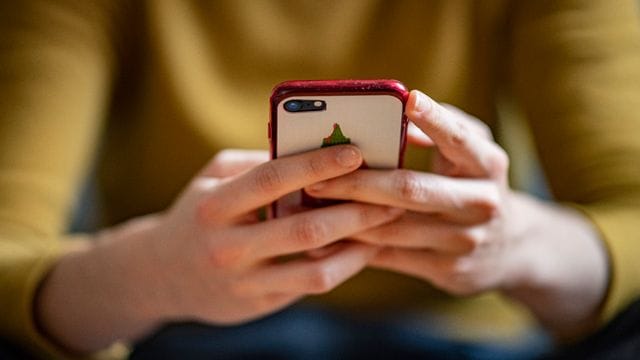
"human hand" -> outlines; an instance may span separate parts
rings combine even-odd
[[[607,256],[597,233],[584,217],[571,209],[544,203],[509,189],[507,180],[508,156],[493,140],[489,129],[478,120],[453,107],[442,106],[418,91],[412,91],[405,114],[423,132],[410,134],[410,141],[426,146],[435,146],[438,152],[434,161],[434,174],[407,170],[362,170],[306,187],[311,195],[323,198],[351,199],[356,201],[394,206],[409,210],[398,220],[359,234],[353,238],[384,247],[371,261],[371,265],[421,278],[452,294],[467,295],[497,288],[527,305],[544,324],[562,338],[590,330],[607,287]]]
[[[246,152],[222,152],[191,183],[170,210],[160,217],[157,224],[148,235],[148,247],[152,257],[151,267],[157,271],[151,292],[158,299],[155,312],[165,319],[193,318],[218,324],[230,324],[246,321],[275,311],[306,295],[327,292],[361,270],[376,253],[378,248],[361,243],[346,243],[336,244],[321,256],[308,256],[303,252],[326,246],[351,235],[393,220],[402,212],[397,209],[369,204],[350,203],[305,212],[262,222],[257,219],[256,210],[291,192],[313,183],[353,171],[363,162],[359,150],[352,146],[340,146],[279,159],[253,166],[266,159],[266,153],[248,156]],[[277,261],[279,257],[298,253],[298,258],[288,261]],[[239,166],[236,159],[244,159],[244,164]],[[257,161],[247,161],[248,157]]]
[[[402,218],[392,223],[355,235],[356,239],[384,247],[372,261],[372,265],[404,273],[422,278],[447,291],[456,294],[470,294],[495,287],[508,280],[509,258],[505,255],[509,247],[505,236],[509,213],[507,180],[508,159],[505,153],[492,139],[489,130],[485,125],[456,109],[443,107],[423,94],[413,90],[408,101],[406,115],[424,134],[412,133],[410,137],[414,142],[426,145],[434,144],[438,150],[434,164],[434,174],[407,170],[363,170],[307,187],[307,191],[314,196],[326,198],[340,198],[399,207],[409,210]]]
[[[74,353],[93,352],[121,339],[134,341],[167,321],[195,320],[218,324],[232,324],[250,320],[273,312],[306,295],[327,292],[360,271],[375,254],[379,248],[361,243],[334,242],[396,219],[402,211],[384,206],[350,203],[309,211],[262,222],[258,221],[257,210],[286,194],[313,183],[354,171],[363,162],[358,148],[347,145],[333,147],[271,161],[265,152],[225,151],[219,154],[191,182],[167,212],[137,218],[97,233],[94,241],[78,243],[78,247],[61,258],[43,282],[35,300],[35,317],[42,332],[55,342]]]

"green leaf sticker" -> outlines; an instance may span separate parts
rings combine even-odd
[[[331,134],[327,137],[323,138],[321,148],[323,148],[336,145],[349,144],[351,143],[350,139],[343,134],[339,124],[335,123],[333,125],[333,130]]]

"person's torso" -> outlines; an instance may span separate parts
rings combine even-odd
[[[106,222],[115,223],[134,216],[165,209],[199,168],[219,150],[225,148],[267,148],[268,99],[273,86],[281,81],[295,79],[396,78],[411,88],[421,89],[440,101],[451,103],[487,122],[493,122],[497,79],[501,76],[500,51],[504,43],[504,5],[502,1],[482,2],[459,0],[427,1],[175,1],[149,1],[139,9],[141,15],[134,25],[115,88],[99,170]],[[460,324],[476,337],[518,337],[513,326],[527,317],[493,293],[466,300],[453,298],[436,291],[425,282],[386,272],[367,270],[320,300],[333,305],[370,314],[384,310],[390,313],[422,314],[415,318],[438,322],[450,332],[456,332]],[[410,149],[407,167],[425,168],[427,159],[417,149]]]

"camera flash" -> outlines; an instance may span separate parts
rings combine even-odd
[[[322,107],[322,101],[315,101],[314,104],[315,107]]]

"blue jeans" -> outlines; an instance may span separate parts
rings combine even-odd
[[[229,327],[218,327],[192,323],[172,324],[137,345],[131,355],[132,360],[164,359],[330,359],[426,358],[433,359],[530,359],[538,357],[549,349],[549,342],[542,336],[533,336],[531,342],[518,348],[507,348],[494,345],[459,342],[429,336],[413,328],[393,323],[358,319],[322,309],[298,306],[244,325]]]

